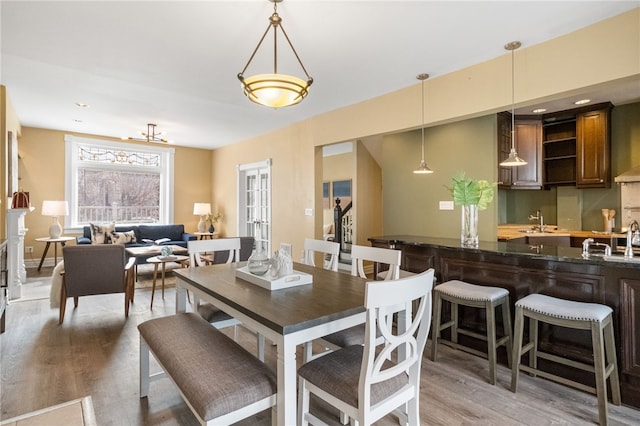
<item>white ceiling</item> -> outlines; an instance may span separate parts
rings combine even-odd
[[[211,148],[237,142],[319,114],[419,83],[414,76],[425,71],[433,78],[507,53],[502,47],[509,41],[520,40],[525,48],[640,6],[640,1],[370,1],[287,0],[277,6],[284,28],[314,81],[309,96],[298,106],[275,110],[252,104],[243,96],[236,75],[241,71],[267,26],[273,5],[265,0],[203,1],[1,1],[1,83],[5,86],[22,125],[109,136],[134,136],[149,123],[156,123],[176,145]],[[272,40],[267,40],[245,75],[271,71]],[[619,92],[614,103],[640,99],[640,86],[636,81],[632,87],[609,88],[610,93]],[[290,49],[280,46],[279,72],[304,76],[290,59]],[[79,109],[74,102],[88,103],[90,108]]]

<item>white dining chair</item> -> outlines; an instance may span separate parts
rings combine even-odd
[[[388,265],[388,272],[386,275],[385,281],[395,280],[399,278],[399,270],[401,259],[401,251],[397,250],[375,247],[353,245],[351,249],[351,254],[352,264],[351,275],[367,279],[368,278],[365,272],[365,262],[371,262]],[[312,347],[312,342],[305,343],[304,351],[304,361],[306,362],[328,353],[333,350],[353,345],[362,345],[364,342],[364,325],[358,325],[323,337],[316,341],[324,346],[326,350],[317,354],[313,354]]]
[[[227,256],[225,264],[236,263],[239,261],[241,244],[240,238],[223,238],[218,239],[192,240],[188,242],[189,263],[190,267],[201,267],[214,262],[217,256]],[[234,326],[233,337],[237,342],[238,336],[238,331],[237,326],[242,324],[240,321],[209,303],[201,303],[194,295],[194,304],[196,311],[203,318],[218,329]],[[258,358],[264,362],[264,337],[257,332],[257,348]]]
[[[354,276],[359,276],[363,278],[368,278],[364,270],[365,262],[371,262],[379,264],[385,264],[389,266],[388,273],[384,275],[384,280],[394,280],[399,278],[401,258],[401,251],[392,249],[355,245],[353,245],[351,250],[352,265],[351,274]]]
[[[323,253],[323,268],[327,270],[338,271],[338,263],[340,247],[340,244],[332,241],[319,240],[306,238],[304,242],[303,256],[302,263],[312,266],[316,266],[314,258],[316,253]]]
[[[227,256],[225,263],[238,262],[240,257],[240,238],[223,238],[221,239],[214,239],[194,240],[188,241],[188,248],[190,265],[199,266],[204,266],[214,262],[214,256]]]
[[[347,416],[361,425],[370,425],[392,411],[400,417],[400,424],[419,425],[420,374],[422,358],[431,323],[432,293],[434,270],[430,269],[422,273],[403,279],[367,282],[365,297],[366,318],[364,344],[346,347],[302,365],[298,370],[299,384],[299,424],[326,424],[309,412],[309,401],[311,393],[340,410],[341,414]],[[400,327],[394,328],[394,314],[407,319]],[[411,316],[413,301],[419,301],[415,316]]]

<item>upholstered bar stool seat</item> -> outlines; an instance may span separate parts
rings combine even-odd
[[[489,359],[489,382],[495,385],[496,379],[497,348],[504,345],[506,349],[509,366],[511,366],[511,320],[509,304],[509,292],[504,288],[476,285],[457,280],[450,280],[434,287],[434,310],[431,355],[433,361],[437,361],[437,348],[440,343]],[[458,320],[458,305],[486,309],[486,336],[467,329],[460,328]],[[466,335],[487,342],[487,353],[458,344],[458,334]],[[496,331],[495,310],[497,306],[501,307],[504,331],[502,337],[497,338]],[[442,301],[448,301],[451,305],[451,320],[441,324]],[[441,337],[441,332],[451,327],[451,339],[447,340]]]
[[[598,398],[599,422],[603,425],[607,424],[607,377],[610,381],[613,404],[621,405],[621,400],[612,319],[612,309],[605,305],[572,301],[561,299],[539,294],[532,294],[521,299],[516,303],[512,373],[512,391],[516,392],[520,370],[595,394]],[[562,327],[591,331],[594,364],[590,365],[564,358],[538,350],[538,321]],[[547,360],[594,373],[596,388],[537,369],[537,358],[542,358]],[[523,344],[524,317],[529,317],[529,343]],[[521,365],[521,356],[530,351],[529,366]]]

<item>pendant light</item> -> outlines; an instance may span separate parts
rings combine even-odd
[[[434,172],[426,165],[424,154],[424,94],[424,81],[429,78],[429,75],[425,73],[426,74],[419,74],[416,78],[421,81],[422,107],[422,112],[421,119],[422,117],[421,138],[421,146],[422,152],[421,161],[418,168],[413,171],[414,174],[430,174]]]
[[[291,106],[301,102],[307,95],[313,79],[307,72],[282,25],[282,20],[277,11],[277,4],[284,0],[267,0],[273,3],[274,12],[269,19],[269,23],[267,28],[244,68],[237,76],[240,81],[244,94],[254,103],[275,108]],[[244,74],[271,28],[273,29],[274,53],[273,73],[259,74],[245,78]],[[306,76],[306,81],[294,76],[278,73],[277,52],[277,37],[278,29],[280,29],[299,64]]]
[[[518,156],[515,147],[515,133],[514,92],[514,51],[522,46],[519,41],[514,41],[507,44],[503,47],[507,50],[511,51],[511,72],[512,98],[511,121],[511,149],[508,158],[501,162],[499,166],[512,167],[527,165],[527,162]]]

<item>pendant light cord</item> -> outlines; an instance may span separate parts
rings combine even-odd
[[[514,76],[514,54],[515,48],[511,52],[511,90],[512,104],[511,127],[511,148],[513,152],[515,149],[515,110],[514,112],[515,104],[515,99],[514,95],[515,91]]]
[[[422,111],[421,120],[422,124],[421,129],[421,136],[422,162],[424,162],[424,78],[421,82],[421,99]]]

